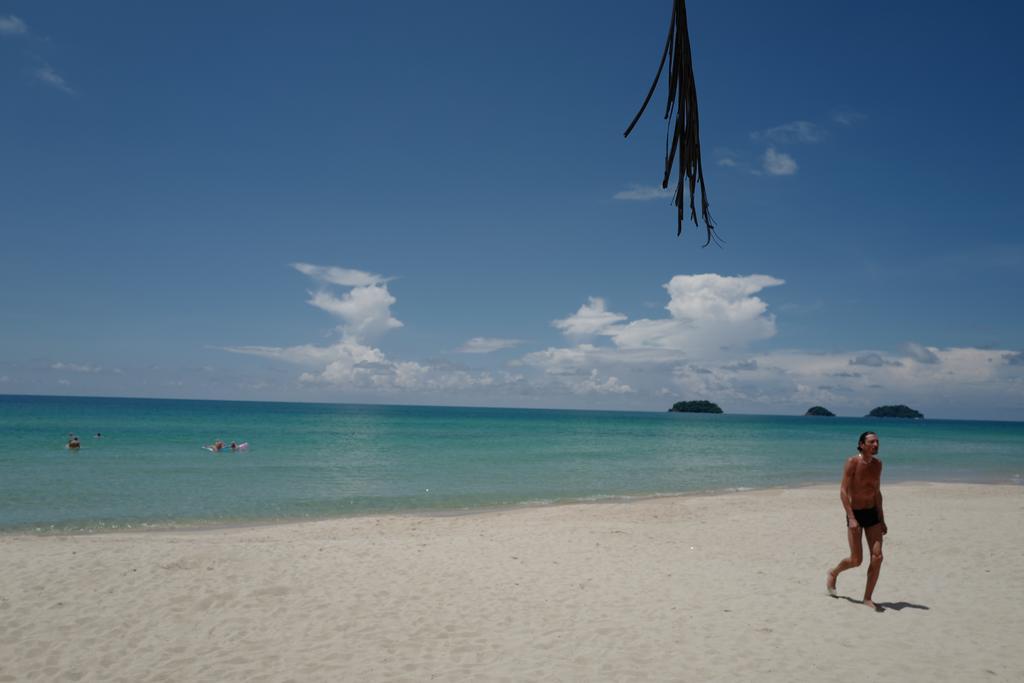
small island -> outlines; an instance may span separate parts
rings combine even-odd
[[[807,412],[803,415],[808,416],[834,417],[836,415],[829,410],[821,406],[813,406],[807,410]]]
[[[718,405],[712,402],[704,400],[696,401],[682,401],[674,403],[668,412],[705,413],[720,414],[724,412]]]
[[[873,409],[866,417],[889,417],[917,419],[925,418],[923,414],[905,405],[896,405],[880,406]]]

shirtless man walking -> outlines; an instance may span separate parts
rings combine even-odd
[[[839,573],[862,564],[862,532],[867,536],[870,558],[863,603],[873,609],[879,609],[871,599],[883,559],[882,551],[883,535],[888,532],[884,517],[880,487],[882,462],[875,457],[879,449],[879,440],[875,432],[864,432],[859,438],[857,455],[850,457],[845,464],[840,490],[840,497],[846,513],[848,542],[850,547],[850,555],[827,573],[826,587],[830,595],[836,596],[836,581]]]

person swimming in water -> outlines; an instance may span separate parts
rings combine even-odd
[[[72,433],[73,434],[69,434],[69,440],[67,444],[67,448],[72,450],[76,450],[80,448],[80,442],[78,437]]]
[[[220,439],[216,439],[210,448],[215,452],[219,452],[223,450],[226,444]]]

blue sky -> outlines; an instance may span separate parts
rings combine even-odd
[[[663,410],[675,400],[709,398],[729,412],[796,413],[818,403],[845,415],[862,415],[878,404],[907,403],[930,417],[1024,419],[1024,274],[1021,53],[1016,34],[1024,13],[1015,3],[688,2],[708,191],[725,246],[705,248],[693,225],[677,240],[673,206],[656,192],[664,147],[663,90],[630,139],[621,138],[656,70],[671,2],[565,1],[556,3],[128,3],[0,2],[0,393],[97,395]]]

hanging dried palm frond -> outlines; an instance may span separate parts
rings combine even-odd
[[[684,0],[673,0],[674,4],[668,37],[657,73],[645,100],[624,134],[628,136],[644,112],[659,82],[665,63],[669,62],[668,85],[668,99],[664,118],[668,121],[675,112],[675,124],[666,131],[666,154],[662,187],[667,189],[672,170],[673,161],[678,153],[678,174],[674,202],[677,207],[677,236],[681,235],[684,221],[684,182],[688,180],[690,216],[695,225],[699,226],[695,205],[695,184],[700,183],[701,203],[701,214],[707,233],[706,246],[713,241],[719,242],[711,216],[704,183],[701,159],[697,100]]]

